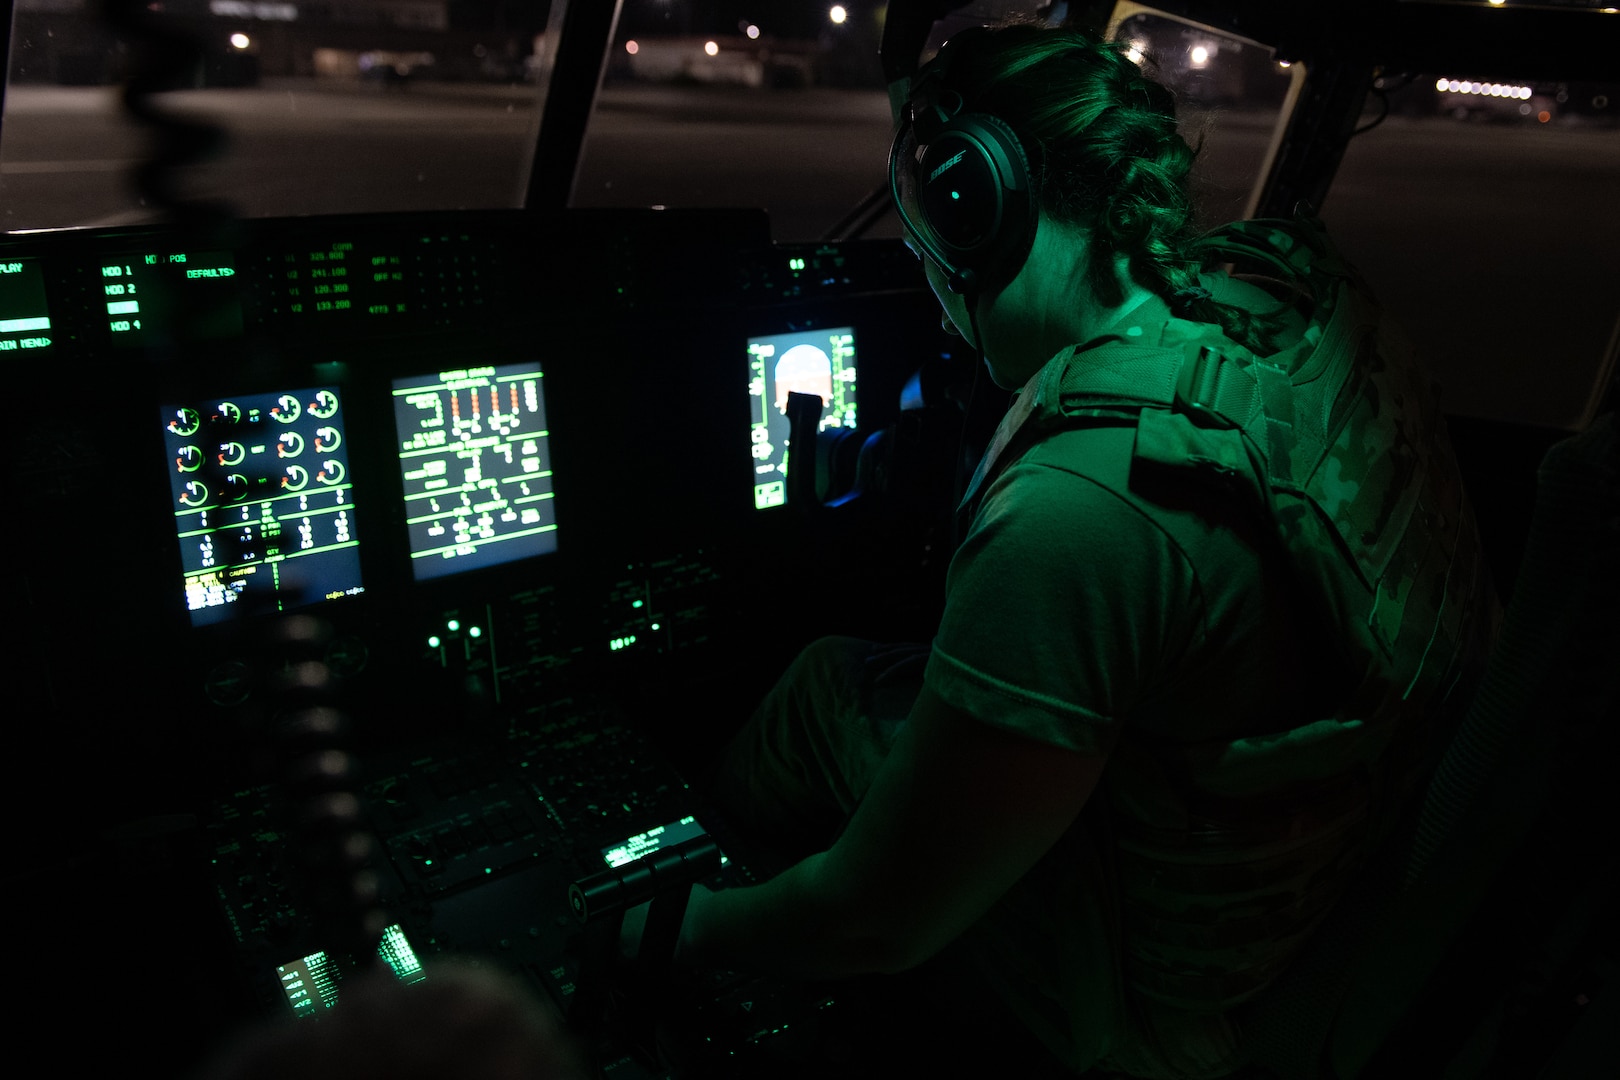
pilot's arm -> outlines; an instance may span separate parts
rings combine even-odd
[[[1065,833],[1095,789],[1105,758],[1034,741],[978,722],[925,687],[865,798],[833,848],[805,859],[763,885],[718,892],[697,891],[687,914],[677,952],[678,964],[744,970],[811,979],[907,970],[932,956],[986,912]]]

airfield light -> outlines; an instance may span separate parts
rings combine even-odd
[[[715,41],[710,40],[705,43],[704,50],[708,56],[713,57],[717,55],[720,50]]]
[[[832,22],[836,24],[842,24],[847,20],[848,14],[846,9],[840,5],[834,5],[829,12],[829,17]]]
[[[751,40],[760,38],[760,28],[756,25],[751,24],[746,27],[745,34]]]
[[[625,45],[626,52],[630,55],[636,55],[639,51],[639,45],[637,41],[633,40],[628,40]]]
[[[239,32],[231,35],[230,42],[237,50],[246,50],[251,44],[249,37],[245,34]]]
[[[1207,64],[1210,55],[1207,47],[1203,45],[1197,45],[1192,48],[1190,55],[1192,64],[1197,67],[1201,67]]]

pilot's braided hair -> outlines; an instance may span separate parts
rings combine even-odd
[[[945,86],[960,94],[969,111],[995,114],[1016,132],[1029,158],[1035,194],[1042,212],[1092,230],[1091,285],[1098,298],[1111,306],[1122,299],[1113,270],[1115,253],[1127,254],[1132,278],[1167,301],[1178,316],[1218,324],[1227,336],[1262,356],[1275,351],[1273,336],[1283,325],[1273,312],[1254,314],[1240,307],[1215,302],[1198,284],[1202,261],[1195,242],[1199,236],[1187,180],[1197,153],[1177,130],[1174,96],[1130,59],[1128,43],[1103,41],[1076,29],[1017,24],[953,38]]]

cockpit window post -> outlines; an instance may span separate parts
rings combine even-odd
[[[568,206],[578,171],[581,153],[595,98],[600,88],[623,1],[579,0],[568,5],[564,15],[557,53],[523,205],[531,210],[560,212]]]

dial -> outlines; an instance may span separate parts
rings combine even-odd
[[[193,445],[183,445],[177,452],[176,462],[178,471],[184,473],[197,471],[205,461],[204,456],[199,448]]]
[[[229,442],[220,445],[218,457],[219,464],[223,466],[233,466],[239,464],[245,459],[246,451],[244,445],[238,442]]]
[[[317,418],[326,419],[334,415],[338,408],[338,399],[332,392],[323,389],[318,392],[314,401],[309,408],[310,413]]]
[[[335,485],[341,483],[347,473],[341,462],[333,459],[327,459],[322,464],[321,471],[316,474],[315,478],[317,482],[327,485]]]
[[[305,442],[302,436],[296,431],[289,431],[284,433],[279,437],[277,445],[277,456],[283,458],[289,458],[299,456],[305,449]]]
[[[323,453],[332,451],[341,445],[341,435],[337,428],[330,426],[323,426],[316,430],[315,448],[317,452]]]
[[[183,437],[188,437],[193,434],[199,429],[201,422],[200,415],[192,408],[180,408],[169,422],[167,428],[173,434]]]
[[[209,493],[207,487],[200,480],[187,481],[179,497],[179,501],[182,505],[191,506],[198,506],[203,504],[207,501]]]
[[[310,477],[307,469],[300,465],[295,464],[287,466],[282,482],[282,486],[285,490],[296,491],[303,489],[309,483]]]
[[[242,418],[240,408],[232,402],[227,401],[220,403],[214,415],[213,419],[218,423],[229,426],[234,426],[240,423]]]
[[[245,475],[232,473],[225,480],[225,492],[232,501],[239,501],[249,493],[249,483]]]
[[[285,424],[295,422],[302,413],[302,406],[296,397],[290,394],[283,394],[277,400],[277,405],[270,410],[273,417],[278,421]]]

